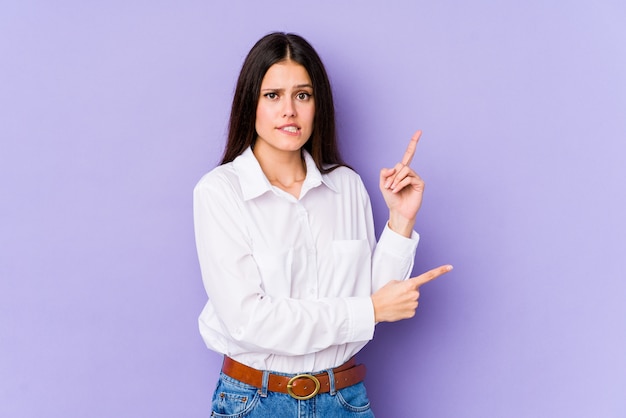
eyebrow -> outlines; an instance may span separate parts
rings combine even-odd
[[[313,86],[310,84],[306,83],[304,84],[300,84],[293,86],[294,89],[307,88],[309,88],[313,89]],[[264,88],[266,89],[261,89],[261,91],[282,91],[286,89],[278,88]]]

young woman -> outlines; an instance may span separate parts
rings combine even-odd
[[[319,56],[306,40],[294,34],[274,33],[260,39],[246,57],[235,89],[228,138],[222,164],[204,176],[194,189],[194,215],[197,246],[203,280],[209,299],[199,319],[201,335],[209,348],[224,355],[224,364],[214,396],[212,417],[373,417],[363,383],[366,368],[355,363],[354,356],[373,336],[375,323],[412,317],[417,307],[420,285],[452,269],[446,265],[409,280],[418,237],[412,228],[422,200],[423,182],[409,166],[420,134],[415,133],[403,158],[394,168],[380,170],[380,189],[389,208],[389,221],[376,243],[370,200],[359,176],[344,164],[337,147],[333,103],[329,80]]]

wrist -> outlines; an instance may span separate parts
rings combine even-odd
[[[413,230],[415,222],[415,218],[409,219],[391,212],[390,213],[389,219],[387,224],[390,229],[399,234],[408,238],[411,237]]]
[[[374,323],[375,325],[381,322],[383,322],[380,317],[381,313],[380,311],[379,300],[378,302],[376,292],[375,294],[371,296],[371,300],[373,308],[374,314]]]

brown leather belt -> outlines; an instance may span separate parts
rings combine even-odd
[[[297,399],[304,400],[309,399],[320,393],[325,393],[330,391],[330,381],[328,372],[313,375],[309,374],[301,374],[290,376],[284,376],[270,373],[269,376],[267,390],[274,392],[286,393]],[[234,379],[257,388],[261,389],[263,385],[263,371],[252,368],[236,361],[229,357],[225,356],[222,368],[222,372]],[[357,365],[354,357],[347,362],[333,370],[336,391],[356,384],[364,380],[366,372],[365,366],[361,364]]]

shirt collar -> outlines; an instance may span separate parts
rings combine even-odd
[[[252,147],[249,147],[233,161],[233,166],[240,180],[240,185],[244,200],[249,200],[257,197],[267,192],[273,190],[273,187],[263,172],[257,160],[252,151]],[[337,193],[337,189],[327,174],[322,174],[318,169],[312,157],[306,150],[302,150],[307,170],[307,174],[301,190],[300,199],[310,190],[322,184]]]

